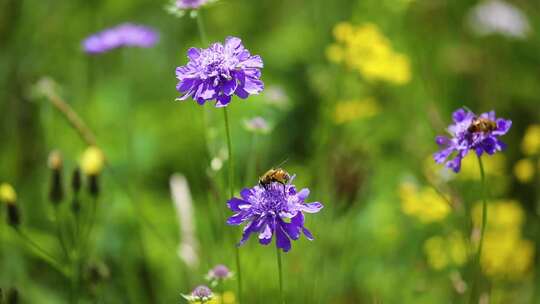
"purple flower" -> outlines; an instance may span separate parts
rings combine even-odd
[[[177,0],[176,3],[176,7],[180,9],[196,9],[207,3],[207,0]]]
[[[181,295],[190,302],[200,302],[204,303],[212,299],[214,295],[211,289],[204,285],[199,285],[188,295]]]
[[[245,49],[240,39],[235,37],[227,37],[224,44],[219,43],[215,43],[206,49],[192,48],[188,50],[187,54],[189,61],[187,65],[176,68],[176,76],[179,81],[176,87],[177,91],[183,94],[178,100],[185,100],[190,97],[202,105],[207,101],[212,100],[216,100],[216,107],[224,107],[229,104],[233,95],[237,96],[244,99],[253,94],[258,94],[263,91],[264,85],[260,78],[263,65],[262,59],[258,55],[252,56],[249,51]]]
[[[499,137],[507,133],[512,125],[512,121],[500,118],[496,118],[494,111],[482,114],[478,116],[471,112],[464,109],[459,109],[453,113],[453,119],[454,123],[447,128],[451,137],[443,136],[436,136],[436,143],[440,146],[441,150],[434,154],[434,158],[437,163],[446,163],[446,166],[455,172],[459,172],[461,167],[461,160],[467,155],[470,150],[474,150],[480,157],[484,152],[491,156],[498,151],[502,151],[506,146],[503,142],[499,140]],[[453,159],[447,160],[452,157],[453,155]]]
[[[215,287],[219,283],[228,279],[232,277],[233,275],[229,268],[224,265],[219,264],[221,265],[217,265],[212,269],[210,270],[206,276],[206,279],[210,282],[211,286]]]
[[[104,53],[113,49],[124,47],[139,47],[148,48],[154,46],[159,39],[159,34],[154,30],[145,26],[128,23],[125,23],[94,34],[85,39],[82,43],[84,51],[90,54],[95,54]]]
[[[297,193],[295,186],[290,182],[285,185],[275,182],[265,186],[257,185],[252,188],[243,189],[240,194],[240,198],[234,197],[228,201],[228,206],[235,214],[226,221],[230,225],[238,225],[246,223],[241,241],[238,245],[244,244],[252,233],[258,233],[259,241],[261,244],[266,245],[270,243],[274,234],[276,235],[276,246],[286,252],[291,249],[291,243],[290,239],[297,240],[302,233],[310,240],[314,240],[310,231],[304,227],[304,212],[309,213],[317,213],[324,207],[320,202],[306,203],[305,201],[309,194],[309,189],[303,189]]]

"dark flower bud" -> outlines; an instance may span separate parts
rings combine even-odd
[[[99,181],[99,176],[97,175],[89,175],[88,177],[89,181],[88,182],[88,190],[90,194],[93,198],[97,198],[99,195],[100,190]]]
[[[80,211],[80,203],[78,199],[78,198],[74,197],[76,198],[73,198],[71,205],[72,212],[76,214],[78,214]]]
[[[81,178],[81,173],[79,168],[78,167],[72,172],[71,186],[74,193],[78,193],[80,191],[82,183]]]
[[[51,175],[49,193],[49,200],[55,204],[59,204],[63,199],[64,195],[64,191],[62,181],[62,158],[60,152],[56,151],[52,151],[49,156],[48,163],[49,167],[51,170]]]
[[[10,288],[7,292],[6,297],[6,303],[9,304],[18,304],[19,302],[19,295],[18,290],[14,288]]]
[[[20,215],[18,207],[16,204],[7,204],[7,219],[8,225],[12,226],[12,227],[16,228],[19,226],[20,222]]]

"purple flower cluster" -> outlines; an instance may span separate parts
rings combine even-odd
[[[211,289],[208,287],[204,285],[200,285],[193,289],[193,290],[189,295],[185,295],[183,294],[182,296],[191,303],[194,302],[200,302],[205,303],[212,299],[214,295]]]
[[[216,100],[216,107],[224,107],[229,104],[233,95],[237,96],[244,99],[253,94],[258,94],[263,91],[264,85],[260,78],[263,65],[262,59],[256,55],[251,55],[249,51],[245,49],[240,39],[235,37],[227,37],[224,44],[219,43],[215,43],[206,49],[192,48],[188,50],[187,54],[189,61],[187,65],[176,68],[176,76],[179,81],[176,87],[177,91],[183,94],[178,100],[185,100],[190,97],[197,102],[202,105],[207,101]]]
[[[176,3],[176,7],[180,9],[196,9],[202,6],[208,2],[208,0],[177,0]]]
[[[434,158],[437,163],[446,163],[446,167],[450,168],[456,173],[460,171],[461,165],[461,160],[467,155],[470,150],[474,150],[480,157],[484,152],[490,155],[502,150],[507,146],[498,138],[507,133],[512,125],[512,121],[501,118],[497,118],[494,111],[482,114],[478,116],[471,112],[464,109],[459,109],[453,113],[453,119],[454,123],[447,128],[451,137],[443,136],[436,136],[436,143],[441,147],[440,151],[434,154]],[[476,122],[481,119],[493,124],[493,127],[486,130],[476,130],[472,125]],[[453,159],[447,160],[453,155]]]
[[[240,194],[240,198],[234,197],[228,201],[228,206],[235,214],[226,221],[230,225],[239,225],[246,223],[241,241],[238,245],[244,244],[253,232],[258,234],[260,244],[266,245],[270,243],[274,234],[276,235],[276,246],[286,252],[291,249],[291,243],[290,239],[297,240],[302,233],[310,240],[314,240],[310,231],[304,227],[304,216],[303,212],[310,213],[317,213],[324,207],[320,202],[306,203],[305,201],[309,194],[309,189],[303,189],[297,193],[296,187],[289,182],[285,185],[275,182],[264,186],[258,184],[252,188],[243,189]]]
[[[128,23],[124,23],[97,33],[92,35],[85,39],[82,43],[84,51],[90,54],[97,54],[104,53],[116,48],[125,47],[139,47],[148,48],[153,46],[159,41],[159,34],[154,30],[148,27],[140,25]]]

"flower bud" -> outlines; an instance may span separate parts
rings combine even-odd
[[[19,210],[17,205],[13,203],[14,204],[7,204],[7,219],[8,225],[12,226],[12,227],[16,228],[19,226],[20,222],[20,215]]]
[[[13,204],[17,201],[17,197],[16,193],[14,189],[11,185],[6,183],[2,183],[0,186],[0,202],[2,202],[6,204]]]
[[[97,198],[99,195],[100,190],[99,181],[99,176],[97,175],[91,175],[87,177],[89,178],[88,185],[88,191],[91,196],[95,198]]]
[[[62,157],[59,151],[55,150],[50,153],[48,160],[48,165],[51,170],[50,186],[49,191],[49,199],[53,204],[58,204],[62,201],[64,196],[64,192],[62,180],[62,174],[63,162]]]
[[[99,175],[103,168],[105,162],[105,158],[103,152],[98,147],[94,146],[89,146],[84,152],[82,156],[81,163],[81,168],[83,172],[86,176]]]
[[[80,169],[78,167],[73,171],[72,175],[71,184],[72,189],[75,194],[79,193],[80,189],[82,184],[81,177]]]

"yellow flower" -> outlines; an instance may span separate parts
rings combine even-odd
[[[341,42],[345,42],[349,40],[353,34],[354,30],[353,26],[348,22],[340,22],[334,26],[333,33],[334,36],[337,41]]]
[[[431,187],[424,187],[420,192],[414,184],[405,181],[400,187],[401,209],[406,214],[418,218],[421,222],[426,223],[436,222],[444,220],[452,210],[447,200]]]
[[[6,183],[2,183],[0,186],[0,201],[5,203],[7,204],[11,204],[15,203],[17,199],[17,195],[14,189],[10,184]]]
[[[461,233],[456,230],[446,237],[436,236],[432,237],[425,241],[424,246],[424,252],[426,255],[429,266],[436,270],[441,270],[449,266],[461,266],[465,264],[469,257],[469,252],[467,242]]]
[[[482,269],[485,274],[489,276],[498,278],[517,279],[523,278],[527,273],[532,265],[534,257],[534,244],[530,241],[526,240],[522,238],[522,227],[525,218],[525,214],[521,206],[517,201],[509,200],[501,200],[488,203],[488,217],[481,260]],[[473,219],[475,226],[479,229],[481,222],[481,203],[477,203],[473,209]]]
[[[329,60],[335,63],[339,63],[344,62],[347,67],[357,71],[370,81],[385,81],[399,85],[408,83],[411,79],[410,64],[408,57],[393,50],[390,41],[383,35],[375,24],[371,23],[367,23],[360,26],[353,26],[349,23],[338,23],[334,29],[334,33],[337,43],[330,45],[327,49],[327,56]]]
[[[89,146],[84,152],[82,156],[81,163],[81,168],[83,172],[87,175],[96,175],[100,174],[102,170],[105,163],[105,158],[103,152],[99,148],[94,146]]]
[[[515,164],[514,169],[514,174],[518,180],[522,183],[527,183],[532,181],[535,173],[535,167],[533,161],[529,159],[521,159]]]
[[[335,123],[340,124],[360,119],[368,118],[377,115],[380,111],[379,105],[375,99],[371,98],[367,98],[363,100],[354,100],[338,102],[335,109],[334,115],[334,119]]]
[[[534,125],[529,126],[525,133],[522,143],[522,150],[525,155],[534,155],[540,153],[540,124],[536,124]]]

